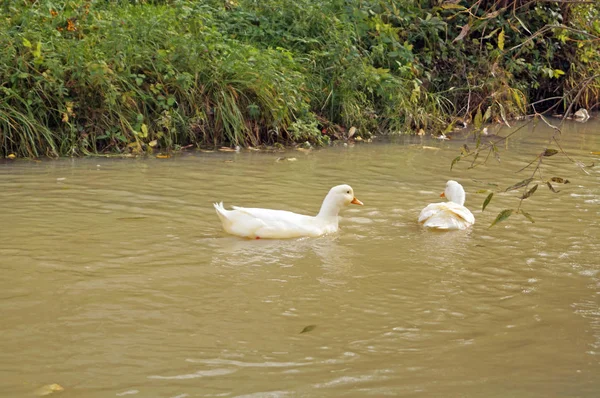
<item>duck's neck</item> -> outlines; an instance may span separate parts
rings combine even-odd
[[[323,202],[319,212],[316,217],[323,219],[333,219],[337,220],[340,209],[339,205],[338,205],[333,197],[329,195],[327,195]]]
[[[460,205],[460,206],[464,206],[466,195],[463,189],[456,189],[452,191],[450,195],[446,195],[450,201]]]

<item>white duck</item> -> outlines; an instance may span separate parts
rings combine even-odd
[[[353,189],[348,185],[341,185],[331,188],[324,200],[317,216],[307,216],[287,211],[256,208],[247,208],[232,206],[233,210],[226,210],[223,206],[223,202],[213,204],[226,232],[233,235],[255,239],[263,238],[276,239],[281,238],[314,237],[338,231],[338,214],[342,207],[351,204],[363,205],[363,203],[354,197]]]
[[[455,181],[449,180],[446,185],[445,191],[439,196],[448,198],[449,202],[436,203],[430,204],[423,209],[419,215],[418,222],[423,224],[426,227],[441,229],[464,229],[475,223],[475,219],[473,215],[464,205],[466,195],[462,185]]]

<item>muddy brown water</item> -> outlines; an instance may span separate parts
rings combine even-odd
[[[501,163],[489,158],[488,165],[468,170],[465,160],[448,168],[463,142],[408,138],[303,152],[188,153],[169,159],[70,159],[0,163],[0,397],[30,396],[40,386],[57,382],[66,389],[53,395],[65,397],[336,397],[341,396],[600,397],[600,155],[600,122],[593,120],[585,124],[567,123],[559,142],[573,159],[599,165],[584,172],[560,154],[545,160],[541,177],[568,177],[570,184],[556,184],[557,194],[543,186],[522,205],[537,220],[533,225],[519,214],[492,228],[487,228],[501,209],[516,208],[521,191],[501,193],[503,189],[529,176],[530,171],[515,173],[548,145],[552,131],[544,126],[524,129],[501,148]],[[315,215],[330,186],[348,182],[365,205],[343,209],[339,233],[318,238],[286,240],[246,240],[224,235],[211,203],[223,200],[226,206],[270,207]],[[423,230],[415,221],[420,209],[439,198],[448,178],[462,182],[477,223],[467,231],[440,233]],[[479,190],[497,191],[486,211],[480,209],[486,195]],[[297,158],[277,162],[279,156]]]

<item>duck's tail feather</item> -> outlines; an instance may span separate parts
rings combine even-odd
[[[214,203],[213,205],[217,213],[220,218],[226,217],[226,212],[228,211],[224,208],[222,200],[220,203]]]

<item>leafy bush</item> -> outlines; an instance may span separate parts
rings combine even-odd
[[[301,1],[265,0],[221,0],[121,1],[75,0],[67,2],[40,0],[32,3],[10,0],[4,2],[0,26],[0,145],[1,155],[38,156],[78,155],[105,152],[146,152],[157,146],[168,151],[188,145],[253,145],[307,141],[322,145],[354,126],[363,137],[375,132],[410,133],[422,129],[438,132],[454,121],[476,118],[502,120],[536,111],[568,111],[580,106],[597,107],[600,100],[600,39],[600,5],[517,0],[465,2],[365,0]]]

